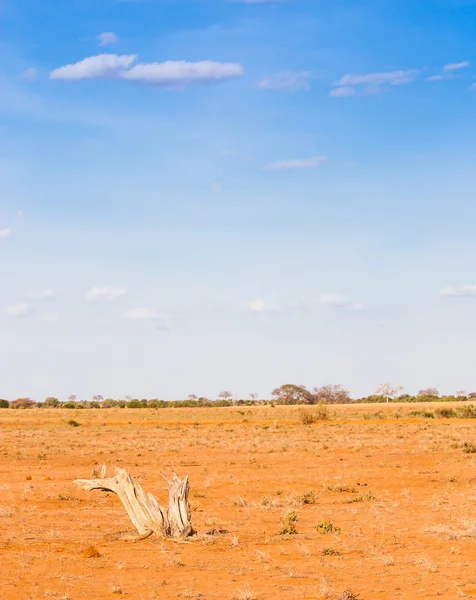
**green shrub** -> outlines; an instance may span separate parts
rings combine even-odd
[[[438,418],[453,418],[457,416],[457,414],[455,410],[451,408],[439,408],[435,410],[435,416]]]
[[[317,531],[321,533],[340,533],[342,528],[335,526],[333,522],[324,521],[317,525],[316,527]]]
[[[7,400],[1,399],[0,400],[0,408],[9,408],[9,402]]]
[[[298,520],[298,513],[293,510],[286,512],[282,518],[282,521],[285,527],[278,533],[281,535],[290,535],[297,534],[296,524]]]

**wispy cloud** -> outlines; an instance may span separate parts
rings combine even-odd
[[[312,72],[306,71],[294,72],[286,71],[267,76],[258,83],[258,88],[266,90],[287,90],[296,91],[303,90],[308,91],[311,87]]]
[[[360,310],[363,308],[361,304],[354,303],[346,298],[338,295],[328,293],[320,296],[319,300],[320,304],[336,308],[348,309],[353,310]]]
[[[23,81],[33,82],[38,80],[39,76],[38,70],[35,68],[28,68],[20,74],[20,79],[25,80]]]
[[[319,166],[326,161],[326,157],[322,156],[317,156],[304,159],[299,159],[283,160],[268,164],[264,169],[271,171],[280,171],[291,170],[308,169],[315,168]]]
[[[136,59],[136,55],[102,54],[84,59],[76,63],[63,66],[51,71],[50,78],[60,80],[78,80],[96,78],[118,77],[131,66]]]
[[[268,313],[277,312],[277,307],[274,305],[268,303],[261,299],[253,299],[247,303],[245,307],[245,311],[249,313]]]
[[[121,74],[122,78],[128,80],[142,82],[170,89],[178,89],[183,88],[191,84],[196,84],[217,83],[242,76],[244,72],[243,66],[237,63],[223,63],[211,61],[190,62],[184,61],[168,61],[160,63],[146,63],[138,64],[127,71]]]
[[[414,69],[404,70],[386,72],[376,72],[363,75],[361,74],[348,74],[344,76],[337,82],[336,86],[346,86],[369,85],[378,86],[386,84],[391,85],[401,85],[411,83],[418,74],[418,70]]]
[[[466,68],[470,66],[470,62],[466,60],[458,63],[451,63],[444,66],[443,69],[445,71],[453,71],[462,69]]]
[[[433,75],[426,78],[426,81],[430,82],[439,81],[443,80],[448,79],[449,76],[447,75],[440,74],[436,75]]]
[[[461,285],[459,286],[448,286],[444,288],[439,292],[441,296],[454,297],[469,297],[476,296],[476,285]]]
[[[106,286],[102,287],[94,286],[86,295],[86,299],[89,301],[111,301],[115,300],[120,297],[126,295],[127,291],[124,287],[110,287]]]
[[[97,36],[97,40],[99,41],[99,46],[105,46],[113,44],[116,44],[118,41],[118,36],[113,32],[103,32]]]
[[[167,320],[173,317],[171,314],[163,313],[159,313],[152,309],[144,307],[139,307],[137,308],[131,309],[125,312],[124,315],[125,318],[135,320]]]
[[[356,91],[354,87],[350,87],[349,86],[345,87],[341,87],[335,88],[330,91],[330,96],[333,97],[349,97],[354,96],[356,95]]]
[[[96,56],[90,57],[76,63],[57,68],[50,73],[50,79],[75,80],[98,78],[119,78],[125,80],[145,83],[169,89],[180,89],[192,84],[204,84],[217,83],[242,76],[244,72],[243,65],[236,63],[224,63],[212,61],[189,62],[185,61],[169,61],[158,63],[140,63],[132,66],[136,59],[136,55],[101,54]]]
[[[12,230],[10,229],[0,229],[0,239],[4,239],[8,238],[12,234]]]
[[[345,74],[339,81],[334,84],[334,89],[330,91],[330,96],[337,97],[352,96],[357,95],[356,87],[362,89],[361,93],[365,94],[378,93],[384,90],[390,86],[396,86],[408,84],[414,81],[420,72],[416,69],[410,69],[406,70],[400,70],[384,72],[377,72],[365,74]]]
[[[7,307],[6,311],[7,315],[13,318],[20,318],[28,316],[33,312],[29,304],[25,302],[20,302],[18,303]]]
[[[45,290],[36,291],[29,294],[29,298],[37,300],[48,299],[54,297],[55,293],[53,290],[49,289],[45,289]]]

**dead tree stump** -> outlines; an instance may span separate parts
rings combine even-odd
[[[106,467],[103,463],[100,473],[100,478],[91,480],[79,479],[73,482],[81,488],[87,490],[100,490],[114,493],[119,497],[139,535],[137,539],[144,539],[153,534],[164,537],[179,539],[193,535],[194,531],[191,524],[191,513],[188,499],[189,491],[189,484],[188,475],[182,480],[173,470],[168,477],[163,473],[162,474],[167,483],[169,490],[169,507],[165,508],[160,506],[156,498],[150,493],[146,494],[139,483],[134,480],[124,468],[117,467],[115,476],[106,478]]]

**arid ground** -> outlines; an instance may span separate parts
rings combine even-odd
[[[252,600],[341,598],[348,588],[360,600],[476,598],[476,453],[470,452],[476,440],[476,420],[407,418],[410,410],[434,410],[436,406],[399,405],[331,406],[331,420],[303,426],[298,417],[299,407],[109,410],[0,410],[0,600],[56,599],[91,600],[120,596],[142,600],[184,598]],[[199,535],[188,544],[153,537],[133,544],[120,537],[134,529],[116,495],[78,490],[72,480],[90,477],[100,463],[125,466],[144,488],[167,505],[166,487],[159,471],[169,468],[190,476],[192,522]],[[283,535],[283,514],[297,511],[296,535]],[[85,549],[93,546],[100,556],[86,556]],[[80,424],[77,428],[67,423],[72,419]]]

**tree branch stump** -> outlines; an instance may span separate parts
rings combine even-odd
[[[79,479],[73,482],[81,488],[87,490],[100,490],[114,493],[119,497],[139,535],[138,539],[143,539],[153,534],[164,537],[178,539],[193,535],[194,531],[191,524],[191,513],[188,499],[189,491],[189,484],[188,475],[182,480],[173,470],[168,477],[163,473],[162,474],[167,483],[169,490],[169,507],[165,508],[160,506],[156,498],[150,493],[146,494],[140,484],[136,482],[124,468],[117,467],[115,476],[106,478],[106,467],[103,463],[100,473],[100,478],[91,480]]]

